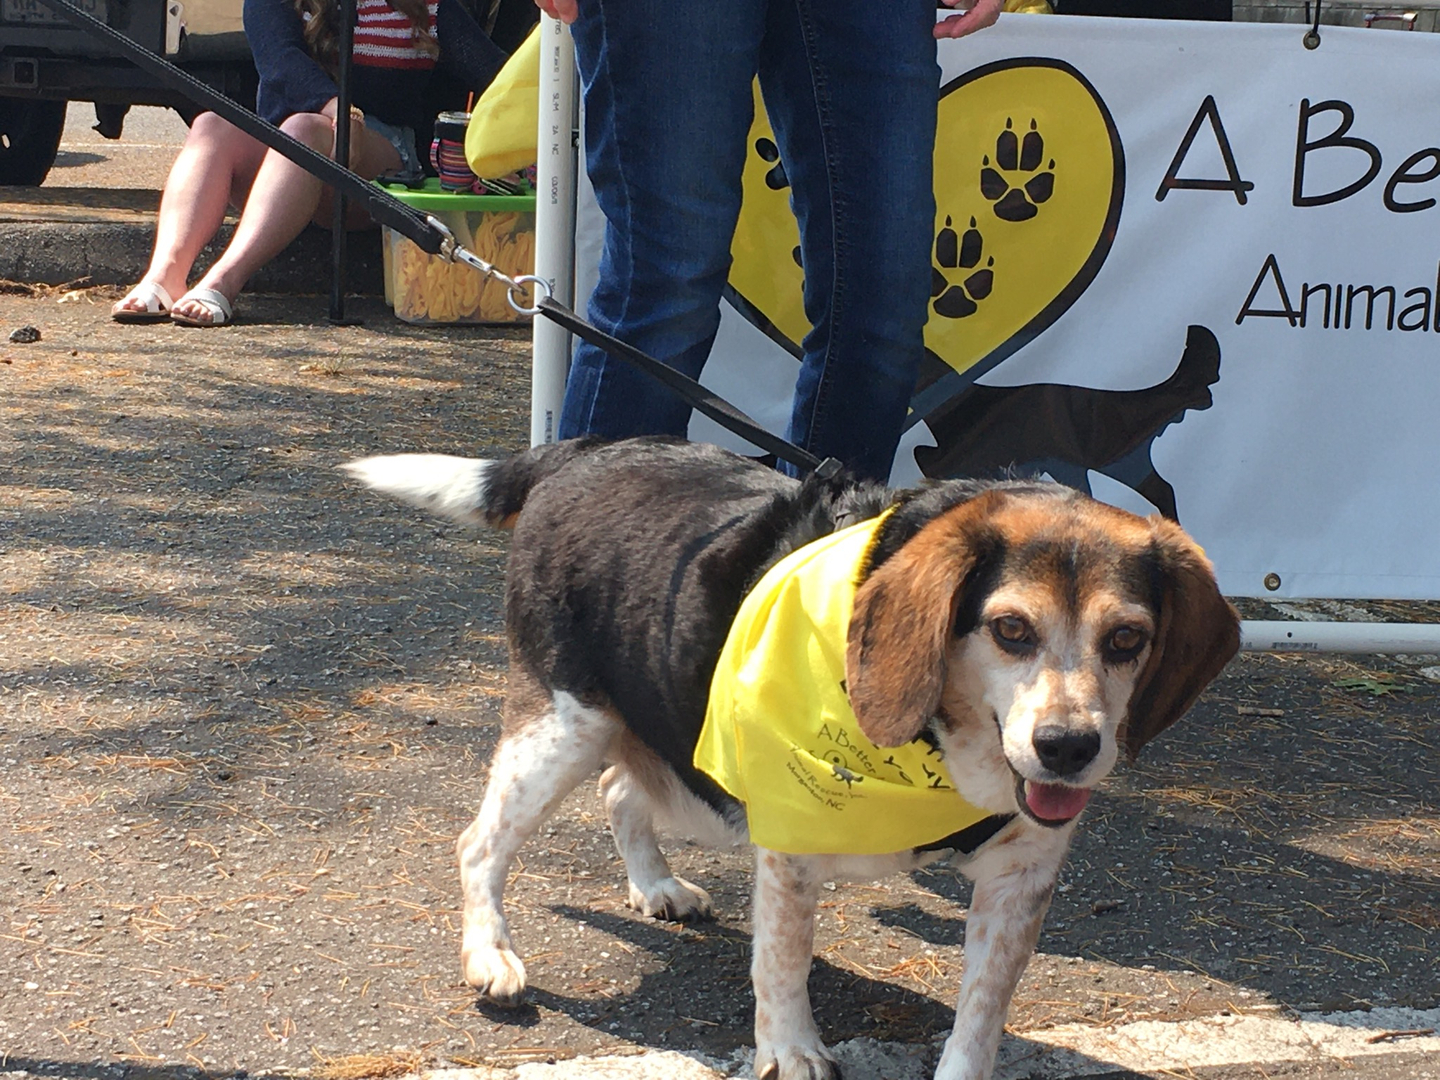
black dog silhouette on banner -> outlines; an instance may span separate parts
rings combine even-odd
[[[1209,409],[1220,372],[1220,344],[1208,328],[1192,324],[1175,373],[1153,387],[1115,392],[1053,383],[1001,388],[977,381],[1043,334],[1085,293],[1105,262],[1120,228],[1126,182],[1125,153],[1114,117],[1084,73],[1061,59],[1028,56],[998,59],[964,72],[941,87],[942,138],[936,148],[937,224],[932,253],[931,315],[925,330],[927,357],[912,401],[911,424],[925,423],[938,445],[914,449],[915,464],[930,478],[1042,474],[1089,493],[1089,471],[1100,472],[1130,487],[1171,520],[1178,520],[1175,490],[1156,470],[1150,453],[1155,439],[1189,410]],[[745,170],[746,193],[725,297],[740,315],[794,360],[810,327],[803,308],[803,269],[784,165],[759,98]]]
[[[1156,470],[1150,454],[1154,441],[1168,426],[1181,420],[1187,410],[1207,410],[1213,403],[1210,388],[1219,380],[1221,352],[1216,336],[1204,326],[1190,325],[1181,362],[1168,378],[1154,386],[1130,391],[1104,390],[1050,383],[1005,387],[972,384],[924,417],[938,445],[915,449],[915,460],[927,477],[1048,474],[1058,481],[1089,492],[1088,471],[1100,472],[1135,490],[1169,519],[1178,520],[1174,489]]]

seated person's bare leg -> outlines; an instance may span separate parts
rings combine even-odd
[[[195,285],[195,289],[213,289],[233,302],[254,272],[279,253],[312,221],[327,227],[331,225],[331,193],[318,179],[277,153],[267,152],[257,171],[230,245]],[[398,152],[388,140],[358,124],[352,125],[351,169],[367,179],[401,166]],[[333,128],[330,119],[318,113],[303,113],[290,117],[279,126],[289,134],[324,154],[333,152]],[[177,303],[174,313],[204,322],[211,320],[209,311],[198,302]],[[350,214],[350,228],[365,223],[369,218],[363,212]]]
[[[188,276],[194,261],[222,224],[227,205],[238,192],[240,200],[247,193],[265,154],[265,146],[215,114],[207,112],[195,117],[183,146],[167,178],[160,205],[152,259],[140,282],[158,283],[173,300],[185,293]],[[114,306],[117,311],[142,311],[145,303],[132,294]]]

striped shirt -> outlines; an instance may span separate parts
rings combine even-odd
[[[394,69],[429,70],[436,66],[436,58],[424,52],[416,41],[408,18],[390,6],[388,0],[357,0],[357,21],[354,33],[354,61],[357,66]],[[427,7],[430,35],[435,38],[438,0],[429,0]]]
[[[403,69],[357,65],[352,73],[353,102],[368,115],[393,126],[412,128],[428,156],[433,121],[439,111],[464,107],[464,88],[484,89],[502,66],[507,55],[487,37],[461,0],[439,0],[434,17],[441,55],[434,67]],[[309,53],[302,20],[292,0],[243,0],[244,26],[259,76],[257,111],[274,125],[299,112],[318,112],[339,93],[333,78]]]

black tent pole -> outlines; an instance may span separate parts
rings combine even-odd
[[[335,159],[341,167],[348,167],[350,152],[351,77],[354,27],[356,15],[356,0],[339,0],[339,50],[337,74],[338,94],[336,116]],[[347,273],[347,237],[346,228],[347,200],[340,191],[335,190],[332,241],[332,287],[329,320],[338,324],[357,321],[345,319],[344,296]]]

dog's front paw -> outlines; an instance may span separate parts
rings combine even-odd
[[[703,888],[677,877],[669,877],[656,882],[645,890],[632,881],[629,885],[629,906],[644,916],[679,922],[713,918],[712,900]]]
[[[522,961],[512,950],[489,944],[467,944],[462,949],[462,962],[465,981],[495,1003],[505,1007],[514,1007],[520,1004],[526,986],[526,972]]]
[[[755,1060],[755,1074],[758,1080],[841,1080],[841,1071],[838,1062],[819,1041],[809,1044],[794,1044],[770,1047],[758,1047]]]

